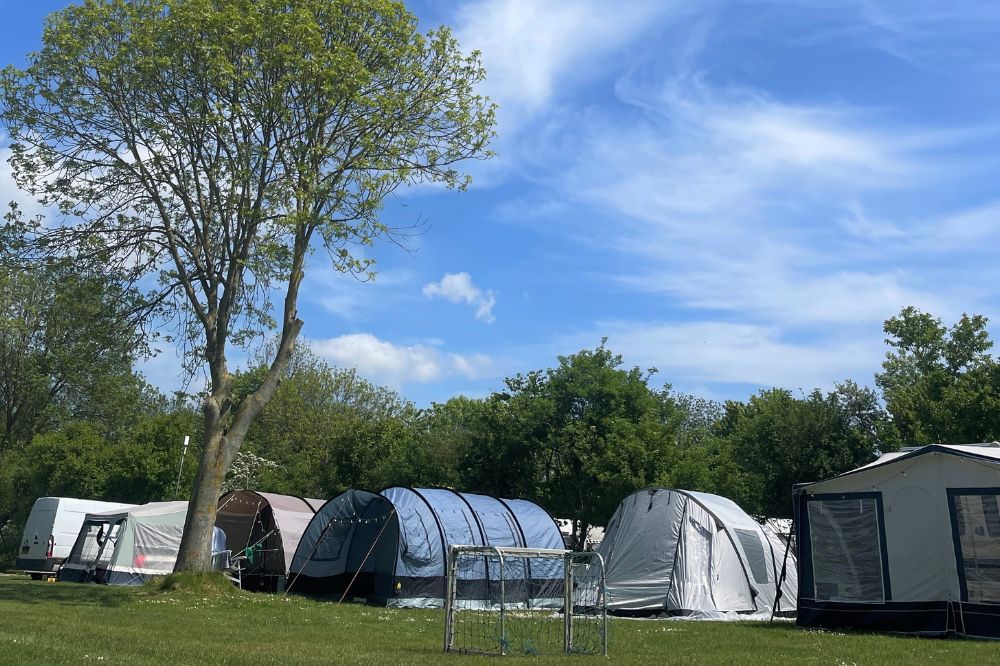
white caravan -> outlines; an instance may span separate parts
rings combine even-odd
[[[68,556],[80,531],[87,513],[113,510],[132,506],[128,504],[57,497],[43,497],[36,500],[25,526],[15,568],[30,574],[35,579],[53,575],[61,564]]]

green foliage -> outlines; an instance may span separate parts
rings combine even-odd
[[[247,433],[245,448],[250,457],[242,458],[239,478],[257,488],[308,497],[329,497],[349,487],[377,489],[400,484],[437,484],[452,480],[448,473],[455,468],[451,461],[443,461],[431,451],[423,414],[393,391],[377,386],[358,376],[356,371],[332,368],[300,342],[276,393]],[[268,369],[263,357],[268,355],[266,349],[257,365],[244,373],[237,373],[234,384],[238,398],[244,386],[253,386]],[[232,488],[237,479],[227,481]]]
[[[336,270],[371,276],[374,268],[362,249],[381,238],[401,239],[380,217],[384,199],[399,187],[429,183],[464,189],[469,180],[456,166],[465,159],[488,157],[494,122],[494,105],[474,92],[484,76],[478,53],[463,54],[447,27],[419,33],[417,19],[400,3],[387,0],[94,0],[53,13],[47,20],[40,51],[30,54],[25,70],[7,66],[0,77],[0,115],[10,132],[14,181],[75,221],[37,232],[35,243],[48,256],[96,256],[134,282],[150,277],[159,278],[152,302],[165,304],[161,315],[174,322],[187,351],[188,370],[207,364],[211,384],[205,401],[202,455],[178,568],[208,567],[211,507],[251,425],[274,394],[304,323],[298,317],[297,300],[311,250],[322,247]],[[276,329],[281,333],[274,354],[256,384],[237,402],[226,349]],[[270,296],[283,293],[281,305],[275,308]]]
[[[603,524],[626,493],[654,483],[672,463],[675,455],[674,437],[679,416],[674,404],[648,387],[651,372],[622,368],[622,359],[603,345],[560,358],[558,368],[532,372],[507,379],[507,392],[490,397],[482,412],[482,420],[474,432],[482,436],[471,444],[463,467],[470,486],[484,488],[501,495],[537,498],[552,514],[573,519],[578,535],[585,534],[588,525]]]
[[[818,388],[800,400],[782,388],[762,391],[745,403],[727,402],[725,415],[716,427],[726,443],[722,456],[727,463],[728,488],[721,492],[735,500],[749,513],[764,517],[791,517],[791,490],[796,483],[822,480],[872,461],[879,452],[887,449],[886,418],[873,391],[847,381],[825,396]]]
[[[986,329],[987,319],[981,315],[964,316],[949,329],[939,319],[909,306],[885,322],[886,342],[891,348],[876,379],[904,443],[913,445],[991,441],[1000,438],[1000,366],[990,353],[993,344]]]
[[[178,498],[189,494],[197,460],[197,438],[200,419],[196,411],[180,406],[168,411],[143,416],[130,423],[123,417],[123,423],[109,429],[105,423],[79,420],[66,422],[57,429],[37,434],[28,445],[0,455],[0,529],[9,521],[3,544],[12,549],[20,539],[20,531],[36,498],[44,496],[66,496],[137,504]],[[186,458],[180,488],[176,485],[183,435],[191,435],[194,443]],[[17,536],[13,542],[7,539],[8,532]]]
[[[128,314],[136,304],[134,296],[102,268],[66,259],[38,264],[20,265],[13,249],[25,240],[23,234],[11,230],[21,222],[15,208],[3,233],[5,245],[0,247],[0,452],[27,444],[35,433],[55,427],[69,419],[97,420],[108,425],[126,422],[122,414],[134,414],[150,404],[133,402],[137,394],[149,393],[142,380],[132,373],[132,362],[146,350],[146,342]]]

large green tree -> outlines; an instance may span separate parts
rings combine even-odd
[[[66,257],[39,263],[26,262],[19,248],[32,224],[24,225],[15,205],[7,216],[8,224],[0,235],[0,453],[26,445],[35,435],[73,418],[122,423],[141,406],[143,396],[148,395],[144,382],[132,373],[132,364],[146,349],[145,341],[131,314],[141,305],[137,293],[124,287],[101,266]]]
[[[379,488],[396,483],[433,483],[421,475],[422,446],[426,439],[417,425],[419,412],[413,405],[391,390],[375,385],[359,376],[356,371],[331,367],[311,351],[307,345],[298,345],[275,395],[247,432],[245,450],[277,465],[259,465],[255,477],[260,488],[302,496],[331,496],[347,487]],[[262,362],[245,372],[237,373],[234,385],[237,397],[258,384],[269,366]]]
[[[799,399],[785,389],[769,389],[751,397],[747,403],[727,402],[725,415],[717,425],[717,432],[727,441],[718,463],[724,470],[719,491],[735,500],[749,513],[763,517],[791,517],[791,491],[795,484],[819,480],[856,468],[873,460],[878,453],[894,449],[898,442],[873,390],[846,381],[827,394],[817,389]]]
[[[624,495],[658,481],[668,469],[676,455],[675,435],[680,414],[673,403],[648,385],[652,372],[624,367],[622,358],[601,344],[598,348],[558,358],[559,366],[543,371],[534,371],[507,379],[507,392],[490,397],[482,417],[486,419],[483,434],[469,449],[465,470],[471,485],[486,486],[494,492],[537,498],[552,514],[571,519],[579,544],[591,525],[604,524]]]
[[[959,443],[990,441],[1000,438],[1000,366],[991,353],[993,344],[986,328],[988,320],[980,315],[963,315],[952,327],[946,327],[940,319],[911,306],[885,322],[884,328],[890,349],[876,379],[894,423],[906,444]]]
[[[50,15],[46,23],[41,51],[29,55],[27,69],[5,68],[0,83],[0,112],[13,141],[11,163],[17,183],[64,213],[68,222],[43,233],[39,241],[53,254],[98,245],[118,269],[131,271],[136,280],[151,275],[160,280],[156,299],[170,304],[195,365],[207,367],[202,453],[177,564],[178,569],[208,569],[217,498],[227,471],[255,419],[274,394],[302,327],[297,302],[311,248],[325,248],[336,270],[370,274],[371,262],[353,249],[384,237],[398,238],[379,216],[385,197],[401,186],[426,182],[461,188],[468,182],[455,165],[468,158],[486,156],[494,120],[492,104],[474,91],[484,74],[477,54],[464,55],[446,27],[421,34],[414,15],[392,0],[89,0]],[[236,402],[227,348],[276,327],[279,341],[260,384]]]

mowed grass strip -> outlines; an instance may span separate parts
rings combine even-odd
[[[485,663],[498,658],[442,654],[443,611],[393,610],[362,605],[323,603],[301,597],[243,593],[229,596],[205,596],[189,592],[152,593],[146,590],[32,581],[21,576],[0,576],[0,664],[231,664],[235,666],[274,664],[438,664]],[[798,630],[790,623],[723,623],[613,619],[610,662],[617,664],[908,664],[920,663],[979,664],[1000,662],[1000,644],[985,641],[925,639]],[[503,657],[504,663],[545,664],[599,664],[605,659],[589,656]]]

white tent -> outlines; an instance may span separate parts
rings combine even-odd
[[[785,568],[787,578],[780,584],[781,594],[777,594],[786,551],[784,542],[775,534],[763,528],[729,499],[711,494],[658,488],[637,491],[624,499],[609,522],[598,552],[605,558],[609,607],[619,613],[644,614],[658,613],[708,619],[770,618],[778,595],[777,613],[783,615],[794,613],[796,592],[795,566],[790,553]]]
[[[87,514],[72,550],[59,573],[59,581],[88,582],[128,585],[137,585],[152,577],[171,573],[177,558],[187,510],[187,501],[157,502],[111,511]],[[212,551],[225,550],[224,537],[217,527]]]
[[[936,635],[953,634],[1000,638],[1000,449],[995,445],[933,445],[885,455],[874,463],[822,482],[798,486],[795,493],[796,527],[800,582],[798,624],[811,627],[846,628]]]

